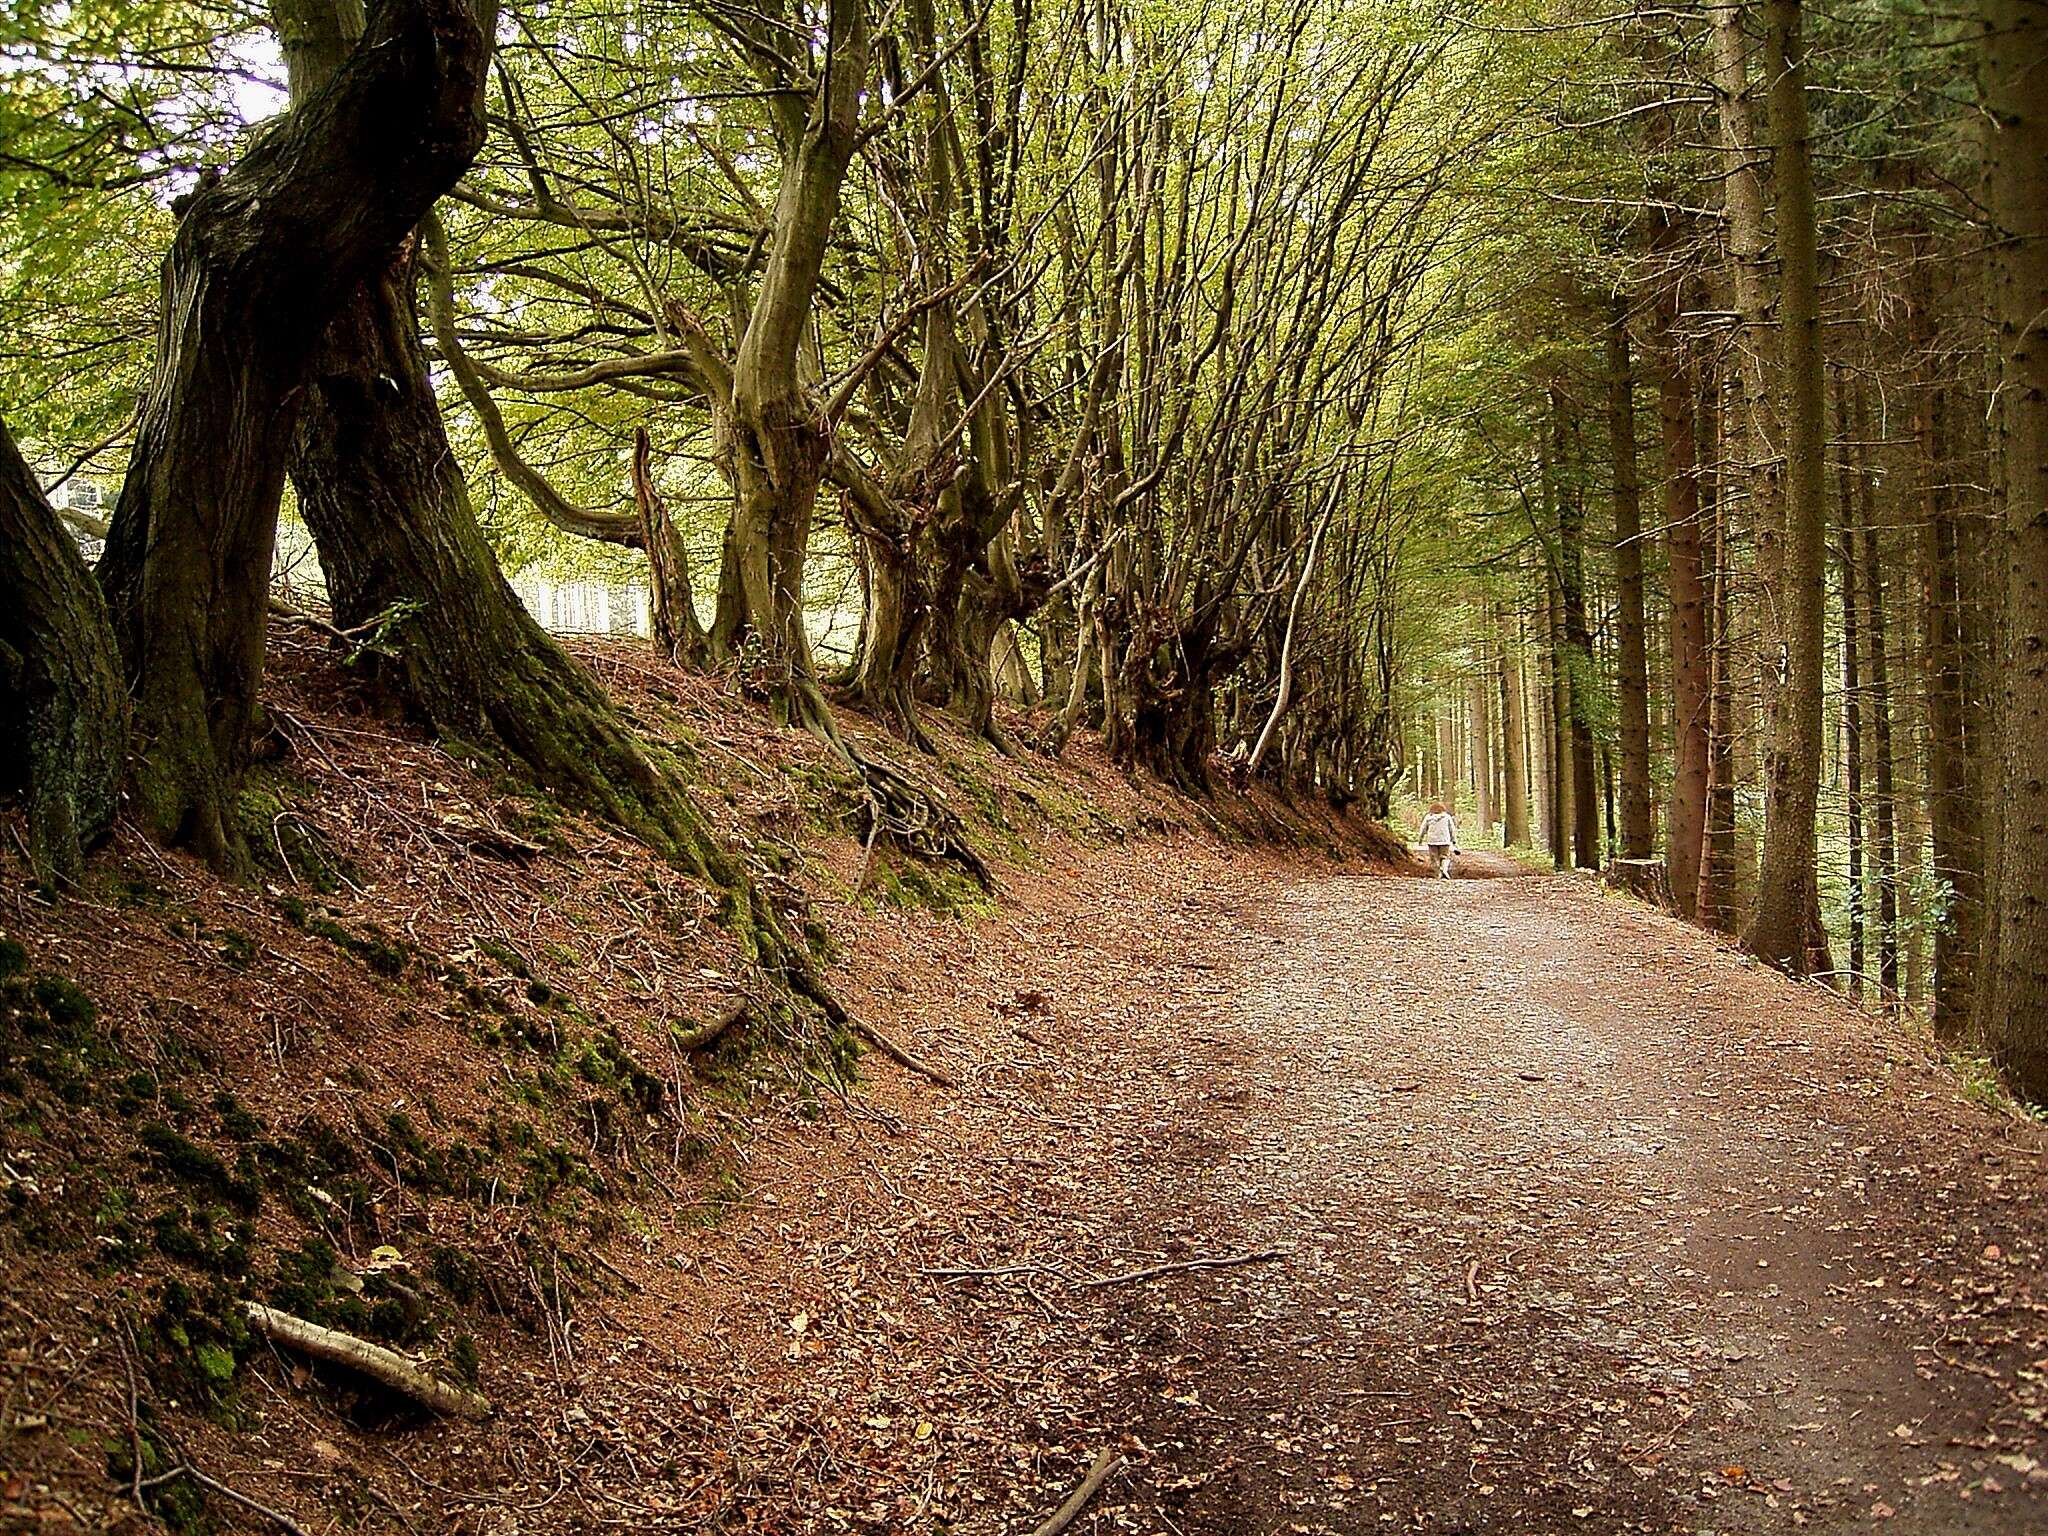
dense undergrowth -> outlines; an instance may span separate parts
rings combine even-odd
[[[281,1411],[274,1387],[252,1388],[248,1300],[402,1350],[453,1379],[491,1386],[483,1361],[558,1359],[623,1278],[606,1249],[645,1233],[655,1212],[712,1225],[750,1195],[740,1158],[759,1125],[817,1118],[853,1090],[866,1065],[856,1036],[751,963],[728,893],[703,887],[609,830],[562,810],[474,754],[396,729],[321,653],[284,648],[272,669],[267,756],[240,802],[258,878],[231,885],[123,830],[70,898],[43,904],[18,853],[0,859],[9,899],[0,948],[0,1245],[12,1335],[102,1387],[100,1411],[8,1431],[5,1462],[40,1480],[3,1490],[21,1511],[42,1487],[115,1521],[136,1503],[175,1530],[208,1530],[223,1502],[178,1468],[236,1460],[235,1439]],[[689,780],[729,848],[822,969],[840,950],[827,914],[901,905],[961,924],[989,917],[1002,899],[959,869],[861,844],[858,782],[805,735],[773,729],[714,681],[650,668],[637,653],[593,646],[589,655],[652,744]],[[1114,773],[1083,743],[1063,762],[1008,759],[961,735],[918,766],[960,815],[981,856],[998,871],[1033,868],[1053,849],[1178,834],[1384,848],[1379,830],[1257,796],[1198,803]],[[418,1410],[365,1382],[323,1367],[295,1374],[308,1406],[368,1423],[403,1422]]]

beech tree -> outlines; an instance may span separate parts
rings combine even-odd
[[[385,0],[326,85],[223,175],[206,177],[186,200],[164,269],[154,379],[146,395],[99,572],[133,687],[140,749],[136,780],[141,811],[159,834],[227,867],[241,857],[233,805],[257,720],[270,569],[287,445],[321,332],[349,290],[388,262],[435,197],[452,185],[483,140],[481,101],[494,14],[451,0]]]

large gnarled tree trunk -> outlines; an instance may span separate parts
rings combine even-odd
[[[597,683],[540,628],[507,585],[479,525],[447,435],[418,335],[413,245],[409,242],[350,288],[315,352],[302,417],[289,443],[289,466],[300,509],[316,540],[336,620],[347,628],[386,618],[390,653],[375,660],[380,675],[421,723],[533,778],[567,800],[622,826],[720,885],[732,884],[722,856],[679,786],[650,761]],[[295,98],[294,120],[319,101],[349,52],[358,21],[350,0],[285,0],[277,11]]]
[[[323,86],[269,132],[223,177],[204,181],[185,206],[164,270],[156,365],[99,573],[133,684],[139,742],[138,804],[154,831],[226,868],[242,860],[233,809],[259,708],[268,584],[288,447],[317,342],[349,292],[387,266],[421,217],[471,162],[485,135],[481,98],[495,13],[462,0],[385,0],[370,17],[366,34]]]

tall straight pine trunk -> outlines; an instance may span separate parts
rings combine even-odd
[[[1854,526],[1857,514],[1856,473],[1844,373],[1838,369],[1834,376],[1834,390],[1839,520],[1836,548],[1841,590],[1842,747],[1845,794],[1847,902],[1850,950],[1848,964],[1850,990],[1856,998],[1863,997],[1866,952],[1865,817],[1863,771],[1861,620],[1856,563]]]
[[[1876,895],[1874,936],[1877,960],[1877,979],[1885,1002],[1895,1001],[1899,992],[1898,891],[1898,821],[1895,790],[1889,643],[1875,473],[1871,469],[1871,427],[1867,384],[1859,378],[1851,395],[1853,451],[1857,472],[1858,503],[1856,549],[1859,606],[1863,621],[1866,686],[1861,714],[1871,733],[1868,768],[1872,822],[1869,857]]]
[[[1666,810],[1666,854],[1668,881],[1679,914],[1690,919],[1697,915],[1705,827],[1709,766],[1709,658],[1707,646],[1707,598],[1703,563],[1699,451],[1694,420],[1695,382],[1681,344],[1673,335],[1677,297],[1675,290],[1660,304],[1659,406],[1663,461],[1663,510],[1668,568],[1673,774]]]
[[[1622,857],[1647,860],[1653,853],[1651,803],[1649,701],[1640,490],[1632,366],[1626,301],[1617,297],[1610,306],[1606,338],[1608,416],[1615,532],[1617,693],[1620,764],[1618,832]]]
[[[1984,1015],[1990,1052],[2016,1092],[2038,1103],[2048,1102],[2048,770],[2048,542],[2048,109],[2044,109],[2042,82],[2048,75],[2048,5],[2041,0],[1984,0],[1983,96],[1992,124],[1987,192],[1995,236],[1992,258],[2001,382],[2006,608],[2002,661],[2000,796],[2003,808],[2003,845],[1999,861],[1997,949],[1985,976],[1994,996]]]
[[[1807,61],[1800,0],[1766,0],[1764,64],[1768,78],[1778,259],[1781,277],[1780,318],[1786,466],[1783,541],[1776,592],[1766,591],[1767,604],[1777,613],[1783,670],[1766,762],[1766,823],[1756,908],[1745,935],[1745,946],[1772,965],[1801,975],[1827,969],[1818,907],[1816,817],[1823,750],[1824,578],[1826,528],[1824,387],[1816,241],[1816,212],[1806,98]]]
[[[1504,845],[1511,847],[1527,847],[1530,841],[1525,694],[1522,660],[1513,622],[1505,606],[1495,604],[1495,633],[1501,661],[1499,678],[1502,727],[1502,820]]]

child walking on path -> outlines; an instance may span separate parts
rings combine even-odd
[[[1450,878],[1452,856],[1458,851],[1455,820],[1443,802],[1434,802],[1423,819],[1421,826],[1421,840],[1435,866],[1439,878]]]

